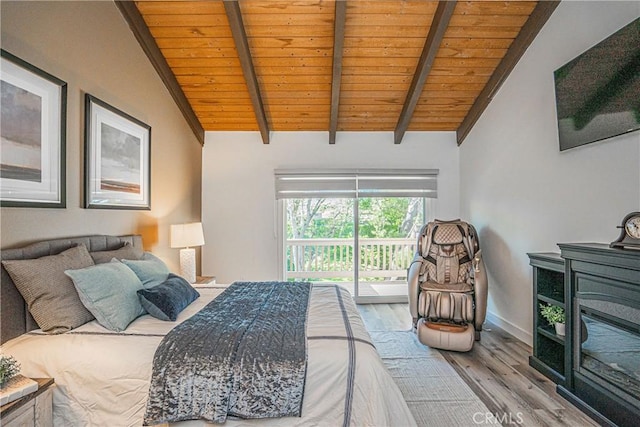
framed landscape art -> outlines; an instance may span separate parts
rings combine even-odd
[[[66,169],[65,165],[66,131],[66,107],[67,83],[32,65],[4,50],[1,50],[1,68],[0,89],[1,93],[0,160],[0,205],[4,207],[41,207],[62,208],[66,207]]]
[[[142,122],[87,93],[85,99],[85,208],[150,210],[150,145],[151,127]]]

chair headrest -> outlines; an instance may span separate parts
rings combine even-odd
[[[441,224],[436,227],[433,237],[433,243],[440,245],[447,245],[458,244],[463,242],[463,234],[460,228],[457,224]]]

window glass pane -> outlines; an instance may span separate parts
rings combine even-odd
[[[360,237],[371,238],[407,238],[416,239],[419,231],[424,222],[424,199],[420,198],[371,198],[359,198],[359,233]]]
[[[408,198],[359,198],[359,232],[360,260],[358,278],[358,292],[360,296],[395,296],[407,294],[406,270],[410,264],[416,250],[417,233],[424,222],[424,198]]]
[[[354,199],[288,199],[284,201],[286,214],[286,240],[285,244],[286,256],[286,280],[292,280],[330,281],[346,284],[349,291],[353,293],[354,269]]]

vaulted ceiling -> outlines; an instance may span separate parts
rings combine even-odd
[[[335,143],[337,131],[394,131],[395,143],[400,143],[406,131],[457,131],[458,145],[462,142],[497,90],[559,3],[551,1],[521,1],[323,0],[157,1],[115,1],[199,140],[204,142],[204,131],[232,130],[261,131],[263,142],[268,143],[270,131],[329,131],[329,143]]]

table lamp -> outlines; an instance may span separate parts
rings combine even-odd
[[[196,256],[194,247],[204,245],[204,238],[202,224],[201,222],[183,224],[171,225],[170,242],[172,248],[182,248],[180,251],[180,267],[181,271],[180,275],[190,283],[195,283],[196,279]]]

